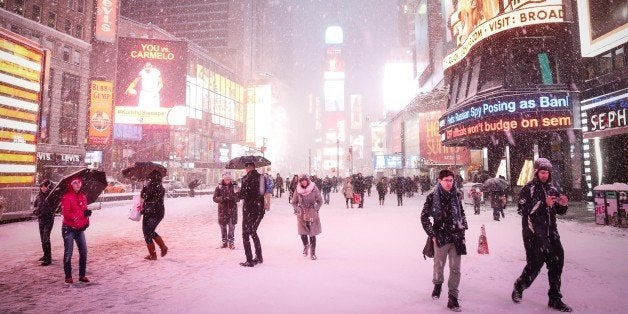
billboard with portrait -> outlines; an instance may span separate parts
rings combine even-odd
[[[118,56],[115,95],[115,124],[165,125],[184,125],[187,113],[186,99],[187,42],[141,38],[133,38],[121,37],[118,41]]]
[[[462,60],[475,45],[491,36],[504,31],[520,27],[540,24],[565,22],[565,14],[562,0],[485,0],[481,1],[471,0],[447,0],[453,4],[453,13],[447,17],[447,27],[453,41],[456,45],[456,49],[444,58],[443,62],[444,68],[448,68]]]

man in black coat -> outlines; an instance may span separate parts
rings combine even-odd
[[[552,165],[550,161],[544,158],[538,158],[534,164],[535,173],[533,180],[524,186],[519,195],[518,211],[522,218],[522,232],[527,263],[520,277],[516,280],[512,294],[512,300],[516,303],[521,302],[523,290],[529,287],[538,275],[543,265],[547,264],[549,285],[549,301],[548,306],[563,312],[571,312],[572,310],[569,306],[562,302],[561,285],[561,276],[564,263],[564,253],[556,223],[556,214],[563,215],[567,211],[568,199],[551,183],[551,175]]]
[[[434,242],[434,268],[433,277],[434,289],[431,297],[436,300],[440,298],[441,290],[444,279],[444,267],[448,256],[450,272],[448,282],[448,308],[454,311],[461,311],[458,299],[460,276],[461,255],[467,255],[465,241],[465,231],[468,227],[460,195],[454,185],[454,174],[449,170],[440,170],[437,185],[431,193],[427,195],[425,204],[421,213],[421,223],[426,233]],[[429,221],[431,216],[433,223]]]
[[[254,163],[246,163],[245,168],[247,173],[242,179],[242,187],[238,193],[238,197],[243,200],[243,211],[242,230],[243,244],[246,258],[245,262],[240,263],[241,266],[252,267],[256,264],[263,262],[261,244],[257,233],[257,229],[263,218],[265,213],[263,205],[265,188],[264,180],[260,173],[255,168]],[[250,241],[249,237],[253,240],[256,258],[253,259]]]
[[[54,184],[49,180],[44,180],[40,185],[40,190],[35,200],[34,205],[35,209],[33,213],[38,219],[39,226],[39,230],[43,253],[43,256],[38,260],[42,262],[40,266],[47,266],[51,264],[51,247],[50,236],[52,228],[53,228],[55,212],[59,204],[51,204],[45,200],[54,187]]]
[[[366,183],[364,178],[361,173],[359,173],[354,177],[353,182],[354,193],[360,194],[361,197],[360,202],[358,208],[363,208],[364,200],[364,196],[366,189]]]

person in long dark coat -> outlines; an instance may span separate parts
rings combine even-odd
[[[140,195],[143,201],[141,212],[143,215],[142,226],[142,230],[149,254],[144,258],[148,260],[156,260],[157,258],[155,243],[159,246],[162,257],[166,255],[168,251],[168,248],[165,244],[161,236],[156,232],[156,228],[165,216],[164,198],[165,194],[165,190],[162,184],[162,175],[158,171],[154,171],[149,174],[149,181],[147,185],[142,188]]]
[[[230,173],[227,172],[222,175],[222,179],[220,183],[216,188],[213,197],[214,202],[218,203],[218,222],[221,229],[222,243],[221,248],[229,247],[231,249],[235,249],[234,242],[234,232],[238,217],[237,212],[237,203],[239,200],[236,193],[237,191],[237,184],[233,181]]]
[[[264,205],[264,199],[265,185],[262,181],[263,177],[255,168],[254,163],[248,163],[244,166],[247,173],[242,179],[242,186],[240,190],[237,194],[239,199],[243,199],[243,213],[242,230],[243,244],[246,258],[245,262],[240,263],[241,266],[252,267],[256,264],[263,263],[261,243],[257,234],[257,230],[265,214]],[[249,237],[253,240],[255,251],[255,260],[253,257]]]
[[[364,202],[364,198],[366,189],[366,185],[365,180],[361,173],[359,173],[354,177],[353,178],[353,185],[354,193],[360,194],[361,198],[360,197],[360,202],[358,206],[358,208],[363,208]]]
[[[387,192],[388,186],[386,177],[382,177],[378,183],[376,184],[376,188],[378,195],[379,201],[379,205],[384,205],[385,197],[385,196]]]
[[[398,206],[403,206],[403,196],[405,188],[405,184],[404,181],[405,181],[404,177],[398,177],[396,181],[395,187],[395,191],[397,196]]]
[[[518,211],[522,218],[522,233],[526,257],[526,264],[521,275],[515,282],[512,294],[512,300],[516,303],[521,303],[523,291],[530,286],[538,275],[543,265],[546,263],[549,283],[549,298],[548,307],[564,312],[571,312],[572,310],[569,306],[562,302],[561,285],[561,278],[564,261],[564,253],[556,223],[556,214],[563,215],[568,211],[568,198],[552,185],[551,175],[552,165],[550,161],[544,158],[540,158],[535,161],[534,166],[535,171],[533,180],[525,185],[520,192],[519,197]]]
[[[58,205],[59,204],[51,204],[45,200],[54,187],[54,184],[49,180],[44,180],[40,185],[40,190],[35,200],[34,205],[35,209],[33,213],[38,219],[40,239],[42,244],[43,256],[38,260],[42,262],[40,266],[47,266],[51,264],[51,249],[50,234],[53,228],[55,211]]]
[[[294,193],[296,190],[298,182],[298,175],[294,175],[288,186],[289,192],[288,198],[288,202],[291,203],[291,198]]]
[[[454,174],[449,170],[441,170],[438,177],[438,183],[432,192],[427,197],[421,215],[421,221],[423,228],[427,234],[434,242],[434,259],[433,278],[434,288],[432,294],[432,299],[439,299],[444,279],[444,268],[447,258],[449,258],[448,301],[447,307],[452,310],[459,311],[460,307],[458,299],[460,278],[461,256],[467,254],[465,240],[465,232],[468,226],[460,195],[454,185]],[[433,218],[433,223],[429,221]]]

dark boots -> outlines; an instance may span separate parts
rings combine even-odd
[[[442,284],[435,284],[434,287],[432,294],[432,298],[435,300],[439,299],[441,294],[442,286]]]
[[[450,295],[449,298],[447,305],[447,308],[455,312],[459,312],[462,311],[458,301],[458,298]]]
[[[51,264],[51,246],[50,242],[46,243],[42,243],[42,247],[44,252],[44,255],[41,260],[42,261],[41,266],[47,266]]]
[[[519,285],[515,284],[513,290],[511,297],[514,303],[520,303],[522,299],[522,295],[523,289],[517,286]]]
[[[564,303],[563,303],[561,299],[550,299],[548,305],[549,307],[557,310],[563,312],[572,312],[572,308],[571,308],[567,305]]]
[[[149,255],[145,256],[145,259],[148,260],[157,260],[157,255],[155,249],[155,244],[153,243],[149,243],[151,244],[147,244],[147,248],[149,253]]]
[[[167,254],[168,250],[168,248],[164,243],[163,238],[162,240],[161,236],[157,236],[154,238],[155,244],[156,242],[159,247],[161,252],[161,257],[163,257]]]

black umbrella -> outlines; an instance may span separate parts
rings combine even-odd
[[[507,190],[509,185],[507,181],[503,179],[499,178],[490,178],[483,182],[482,184],[482,190],[485,191],[503,191]]]
[[[226,165],[226,169],[244,169],[245,167],[244,165],[248,163],[253,163],[257,169],[257,167],[263,167],[271,165],[271,162],[263,156],[240,156],[242,157],[237,157],[230,160]]]
[[[107,186],[107,181],[105,172],[97,170],[85,168],[69,175],[60,180],[54,189],[49,194],[46,199],[51,204],[59,204],[62,197],[66,192],[69,184],[73,179],[78,177],[82,179],[83,183],[80,191],[86,194],[88,204],[95,202],[98,197]]]
[[[167,169],[162,165],[151,162],[135,162],[134,165],[123,170],[122,171],[122,175],[126,178],[133,180],[137,180],[141,181],[148,180],[148,175],[154,171],[159,172],[163,178],[167,175]]]

